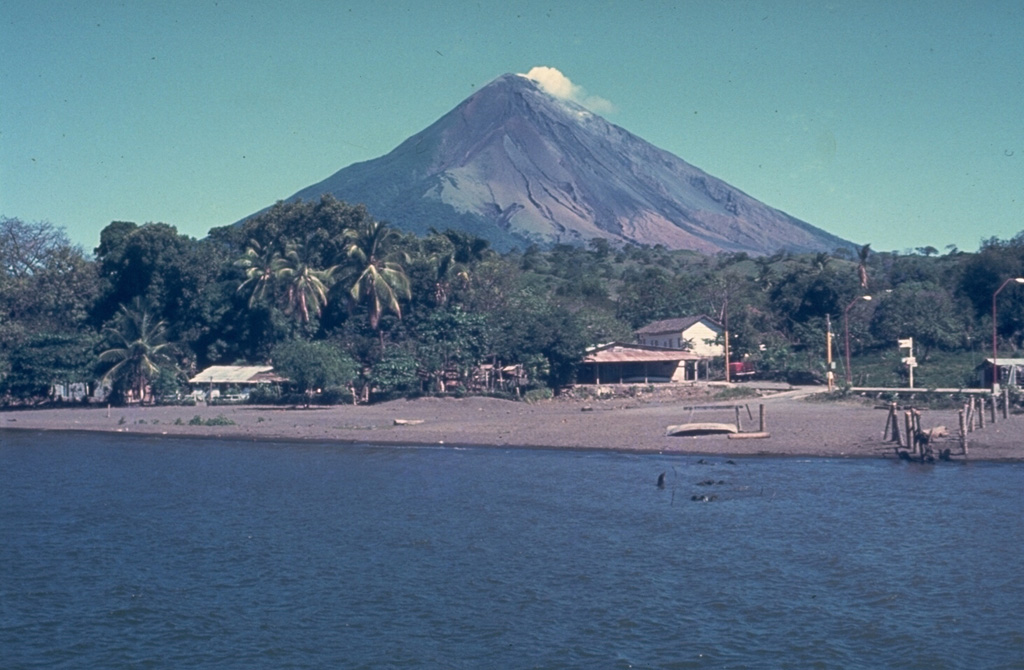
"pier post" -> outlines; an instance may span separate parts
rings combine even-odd
[[[917,456],[917,443],[916,436],[913,431],[913,419],[910,411],[906,411],[904,415],[905,431],[908,449],[912,455]]]
[[[959,411],[959,437],[961,450],[963,455],[967,455],[967,424],[964,408]]]
[[[766,432],[766,412],[764,404],[759,404],[759,432]]]
[[[998,401],[996,395],[992,395],[991,400],[991,423],[994,425],[997,421],[997,409]]]
[[[1009,387],[1004,387],[1003,392],[1002,404],[1003,406],[1003,419],[1009,419]]]

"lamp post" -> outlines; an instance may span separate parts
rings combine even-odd
[[[848,315],[851,308],[862,300],[869,301],[873,298],[869,295],[864,295],[856,298],[848,304],[844,310],[844,328],[845,350],[845,379],[847,387],[852,386],[849,331],[849,322]]]
[[[729,332],[728,329],[728,293],[727,291],[722,313],[723,315],[723,323],[725,376],[725,383],[731,383],[730,372]]]
[[[1019,284],[1024,284],[1024,277],[1016,277],[1005,280],[999,288],[993,293],[992,302],[992,326],[993,330],[992,334],[993,364],[993,378],[992,385],[993,393],[997,393],[999,389],[999,371],[997,361],[997,304],[996,299],[998,295],[1006,286],[1012,282]]]

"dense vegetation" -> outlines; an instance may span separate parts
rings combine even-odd
[[[991,354],[992,296],[1005,279],[1024,275],[1024,232],[1010,240],[988,239],[976,254],[923,247],[910,254],[839,250],[832,254],[750,257],[743,253],[708,256],[656,247],[614,247],[599,239],[584,247],[560,246],[497,254],[481,238],[448,229],[421,237],[403,234],[372,218],[366,210],[325,197],[318,202],[280,203],[242,225],[215,229],[203,240],[191,239],[167,224],[114,222],[105,228],[92,257],[70,243],[61,227],[0,217],[0,394],[8,404],[49,400],[55,383],[109,381],[118,400],[161,397],[181,389],[189,375],[210,364],[274,362],[310,399],[314,389],[334,389],[334,398],[365,400],[430,393],[507,390],[480,372],[517,364],[518,382],[557,391],[572,382],[586,346],[613,340],[632,341],[632,330],[653,320],[696,314],[728,319],[733,356],[753,360],[762,375],[795,381],[824,379],[827,322],[836,335],[837,378],[843,380],[843,323],[848,315],[855,384],[896,385],[906,373],[895,340],[914,337],[919,368],[914,372],[918,386],[976,385],[974,367]],[[998,297],[999,355],[1011,357],[1024,341],[1024,287],[1009,286]]]

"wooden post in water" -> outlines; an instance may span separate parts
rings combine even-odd
[[[976,413],[978,421],[978,429],[985,429],[985,403],[984,396],[977,399],[979,406]]]
[[[735,420],[737,432],[742,432],[741,419],[740,410],[740,406],[736,404],[735,409]]]
[[[997,409],[998,401],[996,395],[992,395],[991,400],[991,421],[993,425],[997,422]]]
[[[1009,388],[1004,386],[1003,393],[1002,403],[1003,407],[1003,418],[1008,420],[1009,414]]]
[[[885,426],[883,430],[882,439],[885,440],[889,438],[890,434],[890,427],[892,423],[894,416],[894,403],[890,403],[886,422]]]
[[[959,412],[959,436],[961,449],[963,454],[967,456],[967,425],[965,413],[965,409],[961,409]]]
[[[913,419],[910,411],[906,411],[904,415],[905,431],[908,450],[909,450],[911,454],[916,456],[917,452],[917,442],[916,437],[913,431]]]
[[[764,404],[759,404],[759,432],[766,432],[766,413]]]

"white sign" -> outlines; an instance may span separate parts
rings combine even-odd
[[[898,344],[899,348],[913,348],[913,338],[907,338],[905,339],[898,339]]]
[[[916,357],[910,356],[912,357],[902,357],[901,362],[911,367],[917,367]]]

